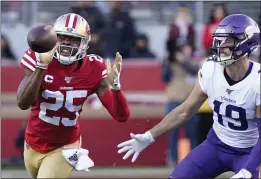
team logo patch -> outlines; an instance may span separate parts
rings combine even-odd
[[[226,91],[228,94],[229,96],[234,90],[227,89]]]
[[[70,157],[69,158],[70,161],[78,161],[78,156],[75,154],[77,153],[74,154]]]
[[[65,79],[66,83],[70,83],[73,77],[65,77]]]
[[[241,49],[240,51],[236,52],[237,55],[241,55],[242,53]]]

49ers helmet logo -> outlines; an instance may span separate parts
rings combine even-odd
[[[73,28],[68,28],[70,27],[66,28],[66,29],[68,32],[72,32],[73,30]]]

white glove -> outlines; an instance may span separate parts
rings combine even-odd
[[[124,142],[118,145],[117,147],[121,149],[118,150],[119,155],[120,154],[124,152],[128,152],[124,155],[123,160],[125,160],[130,156],[133,154],[132,162],[135,162],[140,152],[142,151],[152,143],[155,141],[153,137],[149,131],[145,132],[147,133],[142,134],[138,134],[134,135],[132,132],[130,135],[132,138],[133,139]]]
[[[238,173],[231,177],[231,179],[249,179],[253,176],[252,175],[249,171],[245,169],[241,169]]]
[[[111,89],[115,90],[119,90],[121,89],[120,80],[120,75],[122,68],[122,57],[118,51],[116,54],[116,55],[114,64],[112,68],[111,69],[111,64],[109,59],[106,59],[106,63],[108,76],[108,79],[111,85]]]

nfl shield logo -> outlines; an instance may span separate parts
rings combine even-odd
[[[65,79],[66,83],[70,83],[73,77],[65,77]]]
[[[228,94],[229,96],[234,90],[227,89],[226,91]]]

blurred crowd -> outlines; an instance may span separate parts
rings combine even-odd
[[[153,58],[155,57],[151,51],[147,47],[148,40],[145,34],[138,33],[130,16],[128,12],[122,10],[122,2],[118,1],[110,2],[110,11],[108,17],[104,17],[103,13],[97,8],[99,7],[94,6],[92,2],[88,1],[76,2],[76,6],[71,8],[71,12],[78,14],[87,19],[91,28],[92,37],[92,41],[90,43],[89,53],[98,54],[106,58],[113,58],[118,50],[122,56],[126,58]]]
[[[112,1],[107,3],[108,7],[104,8],[91,1],[77,1],[69,8],[69,12],[79,14],[87,20],[91,28],[92,39],[89,45],[88,53],[97,54],[105,58],[114,58],[116,52],[119,51],[125,59],[129,59],[133,60],[142,58],[143,59],[148,59],[152,60],[158,58],[157,54],[150,49],[150,41],[148,34],[139,31],[136,26],[135,21],[131,16],[128,8],[123,7],[124,2],[118,1]],[[201,59],[212,54],[211,46],[212,44],[212,34],[220,20],[229,14],[224,4],[218,3],[213,5],[212,9],[209,13],[209,19],[205,24],[202,31],[201,47],[205,49],[196,49],[196,44],[195,19],[189,6],[181,5],[173,11],[173,18],[169,24],[169,30],[165,50],[166,54],[164,56],[169,60],[167,61],[173,63],[177,60],[176,53],[177,51],[181,52],[181,48],[186,42],[189,47],[184,49],[192,49],[193,58],[195,57],[199,57],[198,51],[205,53],[200,53]],[[8,42],[7,36],[5,34],[1,34],[2,44],[2,57],[12,60],[20,61],[15,56]],[[22,5],[19,3],[2,4],[12,9],[17,9],[17,7]],[[179,57],[183,53],[178,53]],[[12,16],[12,12],[8,15]],[[138,3],[133,2],[134,5]]]
[[[182,103],[190,93],[197,77],[197,73],[202,63],[209,55],[213,54],[211,49],[212,43],[212,34],[221,20],[229,14],[224,4],[219,3],[214,5],[209,15],[209,19],[204,26],[201,43],[204,48],[204,52],[203,56],[198,54],[195,47],[195,30],[192,13],[189,7],[182,5],[174,12],[173,21],[169,24],[169,28],[166,43],[166,53],[165,58],[162,62],[162,80],[166,85],[166,92],[168,99],[168,103],[166,109],[167,113]],[[152,60],[158,58],[149,48],[149,39],[147,35],[138,31],[133,20],[128,11],[122,9],[122,2],[118,1],[110,2],[109,14],[106,17],[99,8],[89,1],[77,1],[76,5],[70,9],[70,12],[79,14],[87,20],[91,28],[92,37],[88,51],[89,54],[97,54],[105,58],[113,59],[118,50],[126,60],[145,59]],[[197,133],[198,128],[197,125],[201,122],[197,115],[184,126],[181,127],[185,129],[185,135],[190,141],[192,149],[202,141]],[[178,164],[178,149],[179,131],[182,128],[172,131],[169,135],[169,143],[168,164],[173,165]],[[18,62],[5,35],[1,33],[1,57],[6,60]],[[23,125],[21,131],[18,135],[16,143],[18,148],[23,148],[23,130],[25,125]],[[210,119],[209,122],[204,122],[202,128],[209,128],[212,124]],[[261,14],[259,24],[261,26]],[[261,54],[258,61],[261,62]],[[182,94],[178,93],[182,90]]]

